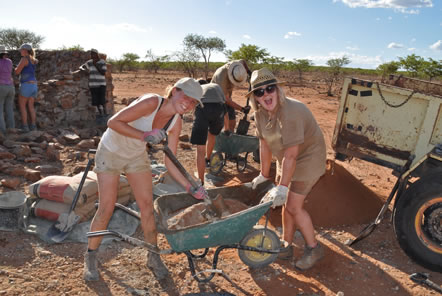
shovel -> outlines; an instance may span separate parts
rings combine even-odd
[[[74,226],[79,222],[80,218],[79,216],[75,214],[74,210],[78,201],[80,194],[89,170],[95,158],[90,157],[90,154],[95,154],[96,150],[91,149],[88,153],[88,162],[77,190],[71,205],[68,213],[63,213],[59,215],[57,222],[52,225],[49,229],[47,233],[47,237],[53,242],[58,243],[62,241],[67,237]]]
[[[241,135],[247,135],[248,130],[250,125],[250,123],[247,119],[247,113],[245,113],[244,116],[239,122],[237,127],[236,134]],[[250,91],[251,90],[250,77],[248,77],[249,87],[248,91]],[[249,98],[247,98],[246,106],[249,106]]]

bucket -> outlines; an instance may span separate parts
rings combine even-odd
[[[12,191],[0,194],[0,230],[7,231],[15,231],[26,228],[26,220],[28,213],[26,200],[26,196],[23,192],[17,191]]]

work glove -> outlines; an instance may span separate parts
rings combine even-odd
[[[151,131],[144,132],[142,139],[144,141],[148,143],[153,145],[158,144],[165,138],[166,138],[166,132],[162,129],[154,129]]]
[[[200,200],[204,200],[208,195],[208,194],[204,187],[200,185],[201,186],[196,187],[196,188],[191,186],[189,183],[186,188],[186,191],[190,194],[196,199]]]
[[[269,178],[263,176],[261,172],[259,175],[260,176],[255,177],[252,181],[252,188],[253,190],[257,188],[258,185],[265,182],[269,180]]]
[[[265,196],[261,199],[260,203],[264,203],[269,201],[273,201],[272,208],[273,208],[284,205],[287,199],[288,191],[289,191],[288,187],[282,185],[278,185],[267,192]]]
[[[250,112],[251,108],[250,106],[244,106],[246,107],[242,107],[241,111],[245,114],[248,114]]]

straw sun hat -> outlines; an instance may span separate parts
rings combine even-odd
[[[236,61],[229,63],[228,70],[228,77],[231,83],[235,85],[236,86],[241,86],[247,79],[247,72],[244,66],[241,62],[237,61]]]
[[[263,86],[268,85],[276,84],[283,85],[287,82],[283,81],[279,81],[270,70],[266,68],[261,68],[263,69],[256,70],[252,72],[251,77],[251,90],[247,93],[247,97],[251,95],[253,91]]]

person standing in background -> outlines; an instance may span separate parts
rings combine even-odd
[[[37,80],[35,74],[36,66],[38,61],[35,57],[35,52],[30,44],[23,44],[19,50],[22,57],[18,65],[15,70],[15,74],[20,75],[20,84],[19,103],[22,125],[21,130],[28,133],[31,130],[36,130],[36,112],[34,107],[34,103],[38,92]],[[32,123],[28,126],[28,113]]]
[[[14,104],[15,88],[13,83],[12,74],[13,65],[11,60],[7,56],[7,52],[4,46],[0,46],[0,131],[4,134],[6,134],[6,128],[15,128],[14,113],[13,106]]]

